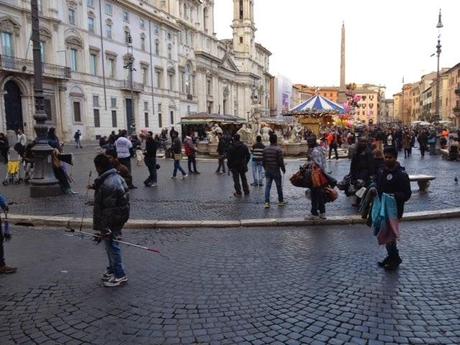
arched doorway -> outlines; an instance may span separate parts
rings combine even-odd
[[[14,81],[10,80],[5,84],[4,89],[4,99],[6,118],[6,129],[9,130],[15,130],[15,131],[19,129],[23,130],[23,118],[21,96],[21,92],[19,86]]]

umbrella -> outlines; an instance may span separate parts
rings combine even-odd
[[[314,113],[312,114],[319,113],[323,113],[342,114],[345,112],[342,106],[320,95],[316,95],[312,97],[289,111],[290,114],[297,113],[303,114]]]

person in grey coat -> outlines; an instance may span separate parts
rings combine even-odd
[[[109,287],[119,286],[127,282],[128,280],[123,267],[120,247],[116,240],[121,234],[122,228],[129,218],[130,209],[129,196],[129,190],[125,181],[112,166],[110,158],[104,154],[100,154],[95,157],[94,162],[97,171],[99,175],[92,187],[95,191],[93,215],[93,229],[99,232],[97,238],[104,241],[109,263],[106,273],[103,274],[102,278],[104,286]]]

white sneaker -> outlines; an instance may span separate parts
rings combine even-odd
[[[154,188],[152,187],[156,187],[159,185],[157,183],[153,183],[149,186],[151,187]]]
[[[103,284],[106,287],[117,287],[122,285],[126,283],[128,280],[127,276],[126,275],[120,278],[117,278],[114,276],[109,280],[108,281],[104,281]]]
[[[188,174],[186,174],[182,176],[182,179],[184,179],[188,177]]]

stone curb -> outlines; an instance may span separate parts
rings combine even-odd
[[[164,220],[131,220],[125,225],[124,229],[174,229],[197,228],[237,228],[244,227],[248,228],[261,227],[311,226],[322,226],[345,225],[363,224],[366,222],[358,215],[350,216],[332,216],[325,220],[307,220],[301,217],[285,218],[248,219],[242,220],[225,220],[221,221],[215,220],[206,221],[194,220],[187,221],[187,220],[170,221]],[[8,220],[12,223],[17,225],[32,226],[64,227],[78,229],[82,223],[83,228],[91,228],[92,224],[92,218],[84,218],[82,222],[81,218],[69,217],[47,216],[20,215],[8,214]],[[443,210],[431,211],[407,212],[403,218],[404,221],[413,221],[460,218],[460,208],[452,208]]]

